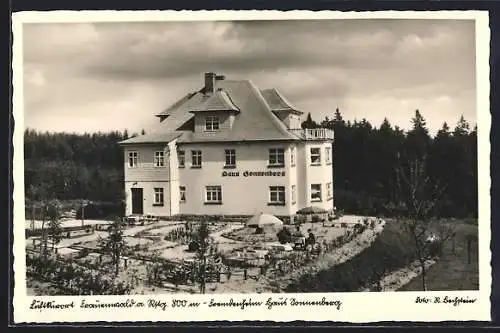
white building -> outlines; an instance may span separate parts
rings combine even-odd
[[[148,133],[121,142],[125,156],[125,166],[126,214],[151,214],[159,216],[186,215],[251,215],[262,212],[284,217],[294,215],[301,207],[316,206],[329,210],[333,210],[332,157],[333,131],[328,129],[301,129],[301,113],[275,89],[260,90],[249,80],[228,80],[214,73],[205,73],[205,86],[198,91],[186,95],[157,116],[160,122],[158,128]]]

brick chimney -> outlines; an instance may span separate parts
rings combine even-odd
[[[213,93],[214,91],[216,78],[216,74],[212,72],[208,72],[204,74],[205,79],[205,83],[204,92],[207,93]]]

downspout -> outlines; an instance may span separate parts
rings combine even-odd
[[[167,143],[167,147],[165,148],[167,151],[169,167],[169,210],[169,215],[172,216],[172,166],[170,150],[169,143]]]

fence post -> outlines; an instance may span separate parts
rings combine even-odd
[[[244,280],[247,280],[247,268],[245,268],[244,271]]]

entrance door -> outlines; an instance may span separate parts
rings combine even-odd
[[[143,214],[143,189],[141,188],[132,188],[132,214]]]

